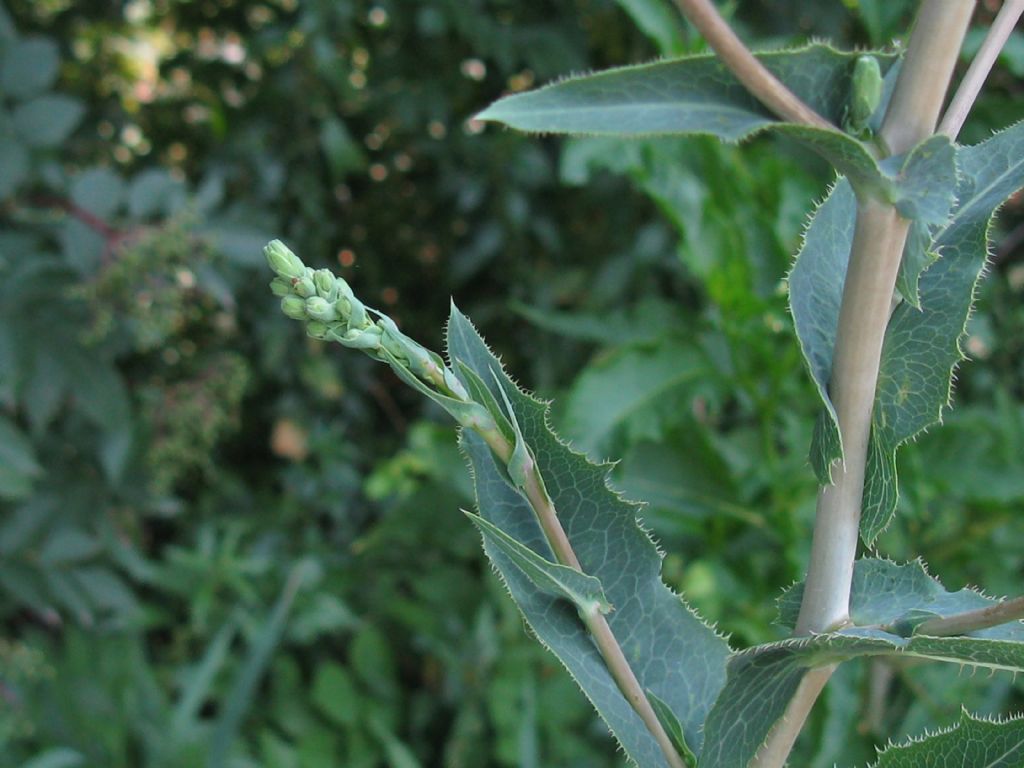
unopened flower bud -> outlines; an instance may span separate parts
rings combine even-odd
[[[290,295],[283,298],[281,304],[281,308],[283,312],[287,317],[298,320],[306,319],[306,301],[298,296]]]
[[[334,291],[335,282],[335,277],[328,269],[319,269],[314,272],[313,279],[318,295],[323,298],[334,298],[330,296]]]
[[[303,277],[295,280],[293,289],[296,294],[303,298],[308,298],[316,295],[316,288],[312,279],[308,277]]]
[[[279,240],[272,240],[264,249],[264,253],[271,268],[282,277],[291,279],[303,276],[305,268],[303,262]]]
[[[305,305],[305,312],[312,318],[324,322],[330,322],[337,319],[337,314],[333,304],[325,299],[318,296],[307,298]]]
[[[275,277],[270,284],[271,291],[275,296],[282,297],[289,295],[292,287],[290,281],[281,277]]]
[[[306,332],[310,337],[318,339],[324,339],[330,327],[325,323],[315,320],[311,320],[306,325]]]

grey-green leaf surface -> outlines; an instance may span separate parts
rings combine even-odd
[[[834,663],[861,655],[890,652],[899,645],[900,639],[882,632],[859,631],[852,633],[819,635],[811,638],[797,638],[752,648],[733,655],[728,664],[728,680],[706,723],[704,744],[698,765],[702,768],[717,768],[721,766],[744,768],[755,755],[776,722],[782,717],[804,674],[811,667]]]
[[[816,425],[811,453],[811,464],[820,482],[829,483],[831,463],[842,458],[842,446],[834,408],[827,393],[844,283],[854,232],[856,197],[849,182],[841,179],[815,212],[805,233],[804,242],[789,276],[790,305],[800,345],[816,388],[824,404],[824,411]],[[904,281],[916,287],[925,264],[918,262],[925,257],[912,249],[932,250],[930,230],[947,223],[954,200],[953,190],[956,179],[956,153],[947,136],[935,136],[915,147],[906,157],[892,158],[883,163],[883,169],[892,181],[889,193],[900,214],[911,221],[918,235],[910,243],[911,255],[905,255]],[[868,482],[884,482],[884,474],[868,478]],[[878,487],[876,491],[880,499],[888,488]]]
[[[609,602],[616,607],[606,618],[643,688],[651,691],[668,706],[681,725],[686,743],[698,752],[702,739],[701,727],[724,682],[728,645],[660,580],[660,558],[653,542],[637,522],[638,507],[621,499],[607,488],[608,465],[596,465],[567,447],[547,426],[547,406],[516,388],[467,319],[453,307],[448,329],[448,359],[472,368],[499,399],[498,383],[491,378],[491,369],[498,373],[561,521],[585,573],[599,579]],[[617,687],[573,606],[539,589],[503,551],[492,547],[488,555],[538,639],[562,661],[619,741],[627,755],[642,768],[663,768],[664,758],[658,746]],[[461,442],[473,468],[479,514],[485,519],[549,562],[556,560],[531,509],[478,436],[464,430]]]
[[[645,692],[658,719],[668,735],[678,755],[683,758],[685,764],[690,768],[696,767],[697,758],[686,743],[681,725],[669,706],[650,691]]]
[[[852,628],[844,631],[786,640],[755,647],[733,655],[729,662],[727,682],[706,723],[704,743],[698,766],[710,768],[721,766],[747,766],[775,724],[781,718],[805,673],[812,668],[841,663],[858,657],[884,655],[901,655],[1015,672],[1024,669],[1024,642],[976,637],[940,637],[917,636],[910,638],[871,628]]]
[[[830,469],[833,463],[843,457],[836,412],[828,394],[828,387],[845,275],[853,235],[856,212],[856,200],[852,187],[844,180],[840,180],[814,212],[804,236],[804,241],[788,278],[790,310],[793,318],[799,344],[813,381],[824,407],[815,427],[810,456],[811,464],[820,483],[831,482]]]
[[[870,544],[892,519],[897,502],[896,448],[939,420],[949,404],[955,367],[963,358],[960,345],[978,281],[983,271],[989,245],[989,231],[994,213],[1002,203],[1024,184],[1024,123],[1018,123],[976,146],[960,148],[957,153],[959,180],[956,189],[956,207],[933,241],[941,257],[921,275],[919,284],[920,310],[907,303],[898,306],[892,315],[884,342],[873,419],[872,441],[876,443],[869,455],[861,528],[862,537]]]
[[[959,721],[947,730],[915,739],[903,744],[891,745],[879,754],[879,759],[871,768],[998,768],[1017,768],[1024,763],[1024,719],[1018,718],[1000,721],[978,718],[963,710]]]
[[[478,114],[477,119],[495,121],[523,131],[591,135],[642,136],[700,134],[713,135],[724,141],[740,141],[768,128],[780,129],[815,148],[843,172],[878,184],[884,180],[879,167],[861,141],[839,131],[796,126],[779,120],[760,104],[716,57],[705,54],[607,70],[590,75],[570,78],[534,91],[505,97]],[[810,107],[834,124],[840,124],[850,96],[852,75],[859,52],[841,52],[820,43],[799,49],[756,54],[760,61]],[[892,54],[877,54],[883,73],[897,60]]]
[[[539,555],[532,549],[520,543],[481,516],[466,512],[467,516],[481,532],[487,549],[496,548],[509,558],[538,589],[547,594],[567,600],[583,612],[588,613],[595,610],[601,613],[608,613],[612,608],[604,594],[600,581],[573,568],[552,562]]]
[[[855,562],[851,587],[850,608],[851,621],[860,626],[878,626],[891,628],[900,634],[909,633],[921,619],[931,617],[947,617],[988,607],[999,602],[971,588],[950,592],[936,579],[927,573],[921,560],[903,564],[880,558],[864,558]],[[803,592],[803,583],[790,587],[779,599],[779,622],[789,628],[795,625]],[[1024,639],[1024,624],[1014,622],[1004,626],[974,634],[1001,639]]]

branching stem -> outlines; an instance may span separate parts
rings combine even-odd
[[[951,616],[931,619],[916,627],[915,634],[919,634],[942,637],[961,635],[1015,621],[1024,619],[1024,597],[1012,598],[987,607]]]
[[[744,86],[752,94],[775,114],[786,120],[819,128],[837,130],[833,125],[801,100],[759,62],[720,15],[710,0],[675,0],[684,15],[699,31],[721,60]]]
[[[981,47],[973,59],[945,113],[938,128],[938,132],[947,135],[955,141],[992,67],[1020,17],[1024,11],[1024,0],[1005,0],[1000,10],[989,29]]]

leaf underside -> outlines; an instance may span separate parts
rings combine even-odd
[[[643,689],[651,691],[679,721],[686,744],[696,752],[702,741],[701,727],[724,682],[728,644],[694,614],[660,579],[660,556],[648,535],[636,522],[638,507],[619,498],[605,484],[609,465],[596,465],[566,446],[546,425],[547,406],[517,388],[468,321],[454,306],[448,327],[448,358],[476,372],[500,402],[503,388],[585,574],[599,580],[608,602],[615,608],[606,617]],[[539,589],[500,547],[488,547],[489,558],[539,640],[561,660],[599,712],[630,758],[641,768],[662,768],[665,760],[658,746],[616,686],[571,602]],[[479,437],[465,430],[460,440],[472,467],[480,516],[550,563],[555,560],[532,510]]]

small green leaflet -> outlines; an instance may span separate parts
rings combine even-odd
[[[652,541],[637,522],[638,507],[621,499],[607,487],[608,465],[596,465],[566,446],[547,426],[547,407],[514,385],[466,317],[453,307],[448,326],[448,359],[468,387],[467,369],[492,392],[491,402],[500,402],[503,390],[585,574],[599,581],[607,602],[616,608],[606,617],[641,685],[656,696],[679,723],[685,743],[698,752],[702,739],[701,728],[724,682],[728,644],[703,622],[660,579],[660,558]],[[586,694],[629,756],[641,768],[664,768],[662,751],[616,686],[571,602],[538,587],[511,555],[496,543],[486,549],[491,560],[538,639],[560,659]],[[464,429],[461,442],[472,467],[480,518],[550,565],[556,561],[530,506],[478,435]]]
[[[565,599],[573,604],[583,613],[609,613],[612,609],[605,596],[599,580],[571,568],[548,561],[480,516],[463,511],[481,532],[487,546],[496,547],[513,561],[538,589],[547,594]]]
[[[1024,762],[1024,719],[1016,718],[1000,721],[980,718],[962,710],[959,721],[948,730],[885,748],[871,768],[1019,768]]]

